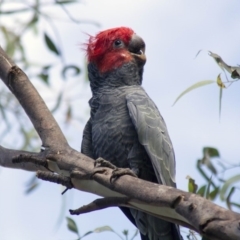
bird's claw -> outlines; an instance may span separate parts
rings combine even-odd
[[[116,180],[120,177],[124,175],[129,175],[133,177],[137,177],[137,176],[131,169],[127,168],[115,168],[112,172],[112,174],[110,178],[110,182],[112,182]]]
[[[109,168],[103,167],[99,167],[98,169],[94,170],[92,174],[91,173],[90,178],[94,178],[92,177],[96,174],[107,174],[109,170]]]
[[[110,168],[111,169],[116,169],[116,166],[115,166],[108,161],[102,158],[97,158],[99,159],[96,159],[94,163],[94,167],[96,168],[93,172],[90,177],[91,178],[96,174],[108,174]]]
[[[116,166],[111,163],[108,161],[100,157],[101,158],[96,159],[94,163],[94,167],[106,167],[112,169],[116,169]]]
[[[92,174],[91,173],[91,178],[96,174],[98,173],[103,174],[107,174],[109,170],[110,169],[108,168],[113,169],[112,174],[110,178],[110,181],[111,183],[116,180],[120,177],[124,175],[129,175],[134,177],[138,177],[137,176],[131,169],[127,168],[118,168],[114,165],[108,161],[102,158],[97,158],[94,163],[94,167],[96,168]]]

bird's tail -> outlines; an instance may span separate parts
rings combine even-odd
[[[134,209],[129,209],[132,214],[134,218],[136,225],[140,231],[141,237],[142,240],[182,240],[182,238],[180,234],[179,227],[178,225],[171,223],[142,212]]]

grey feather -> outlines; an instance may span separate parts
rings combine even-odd
[[[152,182],[164,184],[175,187],[175,164],[173,148],[164,121],[155,105],[141,86],[141,78],[138,74],[136,65],[128,63],[115,71],[110,72],[105,75],[99,74],[97,68],[92,64],[88,64],[90,82],[93,95],[89,102],[91,109],[91,116],[84,130],[81,152],[95,159],[101,157],[109,161],[118,167],[125,168],[129,168],[135,172],[139,178]],[[133,209],[123,208],[121,209],[131,221],[137,226],[141,233],[142,240],[181,240],[178,226]]]
[[[159,183],[170,186],[176,187],[175,178],[175,159],[174,152],[170,138],[167,129],[166,125],[156,106],[142,88],[126,96],[128,109],[129,109],[129,114],[132,120],[136,130],[138,134],[138,138],[140,142],[145,148],[149,156]]]

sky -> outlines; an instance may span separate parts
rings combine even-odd
[[[89,24],[76,25],[62,22],[60,26],[61,42],[65,50],[66,61],[70,63],[76,61],[83,65],[84,52],[79,46],[87,40],[87,34],[93,35],[102,30],[114,27],[123,26],[130,27],[145,40],[147,61],[144,72],[143,86],[149,95],[155,102],[166,122],[173,144],[176,156],[176,177],[178,188],[187,191],[187,183],[186,176],[190,175],[201,185],[203,180],[195,168],[196,160],[202,156],[202,147],[207,146],[215,147],[220,150],[221,158],[233,164],[239,163],[240,110],[239,106],[240,98],[238,82],[232,84],[230,88],[223,90],[222,109],[221,117],[219,120],[219,88],[214,84],[197,89],[189,93],[179,100],[173,108],[172,105],[179,94],[194,83],[204,80],[215,80],[221,70],[206,51],[211,51],[218,54],[230,65],[237,65],[240,61],[239,53],[240,31],[240,2],[236,0],[223,1],[215,0],[210,1],[204,0],[191,1],[187,0],[178,1],[168,0],[131,0],[114,1],[110,0],[84,0],[80,5],[69,5],[68,9],[74,17],[86,20],[93,20],[99,23],[99,27]],[[62,214],[68,216],[67,210],[77,208],[94,200],[97,196],[76,191],[68,191],[64,197],[60,195],[62,188],[56,185],[44,182],[36,191],[29,195],[24,195],[24,187],[32,174],[24,171],[0,168],[0,175],[0,239],[7,240],[23,239],[28,240],[59,240],[76,239],[75,235],[67,230],[65,220],[58,224],[62,208],[66,210]],[[82,79],[76,86],[71,83],[66,83],[67,92],[65,98],[69,100],[73,93],[82,97],[73,103],[78,110],[82,121],[73,121],[72,126],[68,127],[61,125],[64,132],[68,137],[70,144],[76,149],[80,148],[82,131],[89,112],[87,101],[92,96],[86,81]],[[112,208],[72,218],[78,223],[81,234],[100,226],[109,225],[119,233],[125,229],[129,230],[131,236],[136,230],[117,208]],[[47,61],[43,51],[38,46],[41,40],[29,35],[25,40],[29,41],[29,50],[32,60]],[[110,239],[115,240],[120,239],[112,232],[91,235],[85,238],[89,240]],[[51,93],[41,85],[40,92],[49,105],[53,104],[49,99]],[[60,89],[58,79],[52,79],[52,90],[57,93]],[[50,8],[48,10],[56,19],[60,13]],[[39,28],[48,27],[46,22],[42,21]],[[195,58],[199,49],[203,51]],[[58,122],[63,122],[59,114]]]

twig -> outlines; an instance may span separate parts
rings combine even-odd
[[[110,207],[114,207],[119,206],[126,205],[130,199],[131,198],[125,197],[105,197],[107,198],[103,198],[97,199],[90,203],[79,208],[75,210],[69,210],[70,214],[73,215],[79,215],[81,214],[90,212],[103,209]]]
[[[52,173],[51,172],[37,171],[36,175],[39,179],[43,179],[42,180],[51,182],[63,185],[64,186],[68,189],[74,188],[73,187],[73,186],[69,177],[67,177]]]

